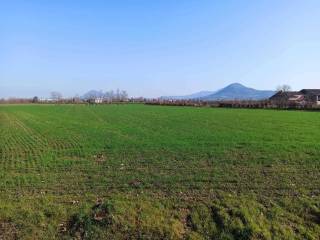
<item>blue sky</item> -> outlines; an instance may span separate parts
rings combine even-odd
[[[206,0],[130,0],[98,1],[32,0],[26,1],[10,0],[0,2],[0,97],[21,96],[48,96],[51,91],[60,91],[66,96],[81,94],[90,89],[104,90],[115,89],[126,89],[131,96],[157,97],[163,95],[180,95],[203,90],[215,90],[234,82],[239,82],[258,89],[275,89],[277,85],[287,83],[295,89],[306,88],[320,88],[320,1],[316,0],[247,0],[222,1]]]

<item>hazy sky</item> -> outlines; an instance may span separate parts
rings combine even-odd
[[[246,1],[210,0],[89,0],[37,0],[5,0],[0,2],[0,97],[19,96],[48,96],[51,90],[61,91],[66,96],[81,94],[90,89],[105,90],[120,88],[128,91],[131,96],[157,97],[163,95],[179,95],[204,90],[215,90],[233,82],[239,82],[258,89],[275,89],[278,84],[285,83],[290,84],[294,89],[307,88],[320,88],[320,0],[250,0]]]

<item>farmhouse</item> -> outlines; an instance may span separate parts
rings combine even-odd
[[[272,96],[269,100],[275,103],[286,104],[305,104],[320,105],[320,89],[303,89],[300,91],[287,91],[289,92],[281,91],[277,92],[276,94]]]

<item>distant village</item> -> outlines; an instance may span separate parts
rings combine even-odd
[[[55,91],[50,93],[50,97],[41,97],[35,96],[32,98],[19,98],[13,97],[6,99],[0,99],[0,103],[7,103],[12,104],[23,103],[46,104],[102,104],[115,103],[138,102],[144,102],[147,100],[142,97],[134,98],[129,98],[128,93],[124,90],[119,90],[114,91],[107,91],[107,92],[92,90],[86,93],[82,96],[77,95],[73,97],[65,97],[59,92]]]
[[[274,95],[266,99],[255,100],[253,99],[217,99],[213,100],[195,99],[167,99],[159,98],[149,99],[141,97],[137,98],[130,98],[127,92],[123,90],[110,91],[106,92],[92,90],[81,96],[76,96],[69,98],[64,98],[60,92],[51,92],[49,99],[36,96],[32,98],[16,98],[0,99],[0,103],[5,104],[33,103],[36,104],[95,104],[128,103],[144,103],[150,105],[186,106],[205,107],[221,107],[244,108],[270,108],[293,109],[320,109],[320,89],[303,89],[299,91],[291,91],[288,89],[281,89],[276,91]]]

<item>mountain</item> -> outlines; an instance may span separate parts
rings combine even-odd
[[[274,92],[276,91],[262,90],[258,90],[251,88],[249,88],[241,84],[237,83],[233,83],[222,89],[218,91],[213,94],[200,98],[203,100],[258,100],[267,99],[276,93]]]
[[[188,95],[182,96],[164,96],[160,97],[160,99],[167,100],[194,100],[198,99],[205,100],[258,100],[267,99],[276,93],[274,92],[276,91],[262,90],[258,90],[251,88],[249,88],[239,83],[235,83],[228,85],[228,86],[217,91],[203,91],[196,93]]]
[[[201,91],[193,94],[182,96],[164,96],[160,97],[160,99],[167,100],[188,100],[197,99],[201,99],[207,96],[211,95],[215,93],[214,91]]]

